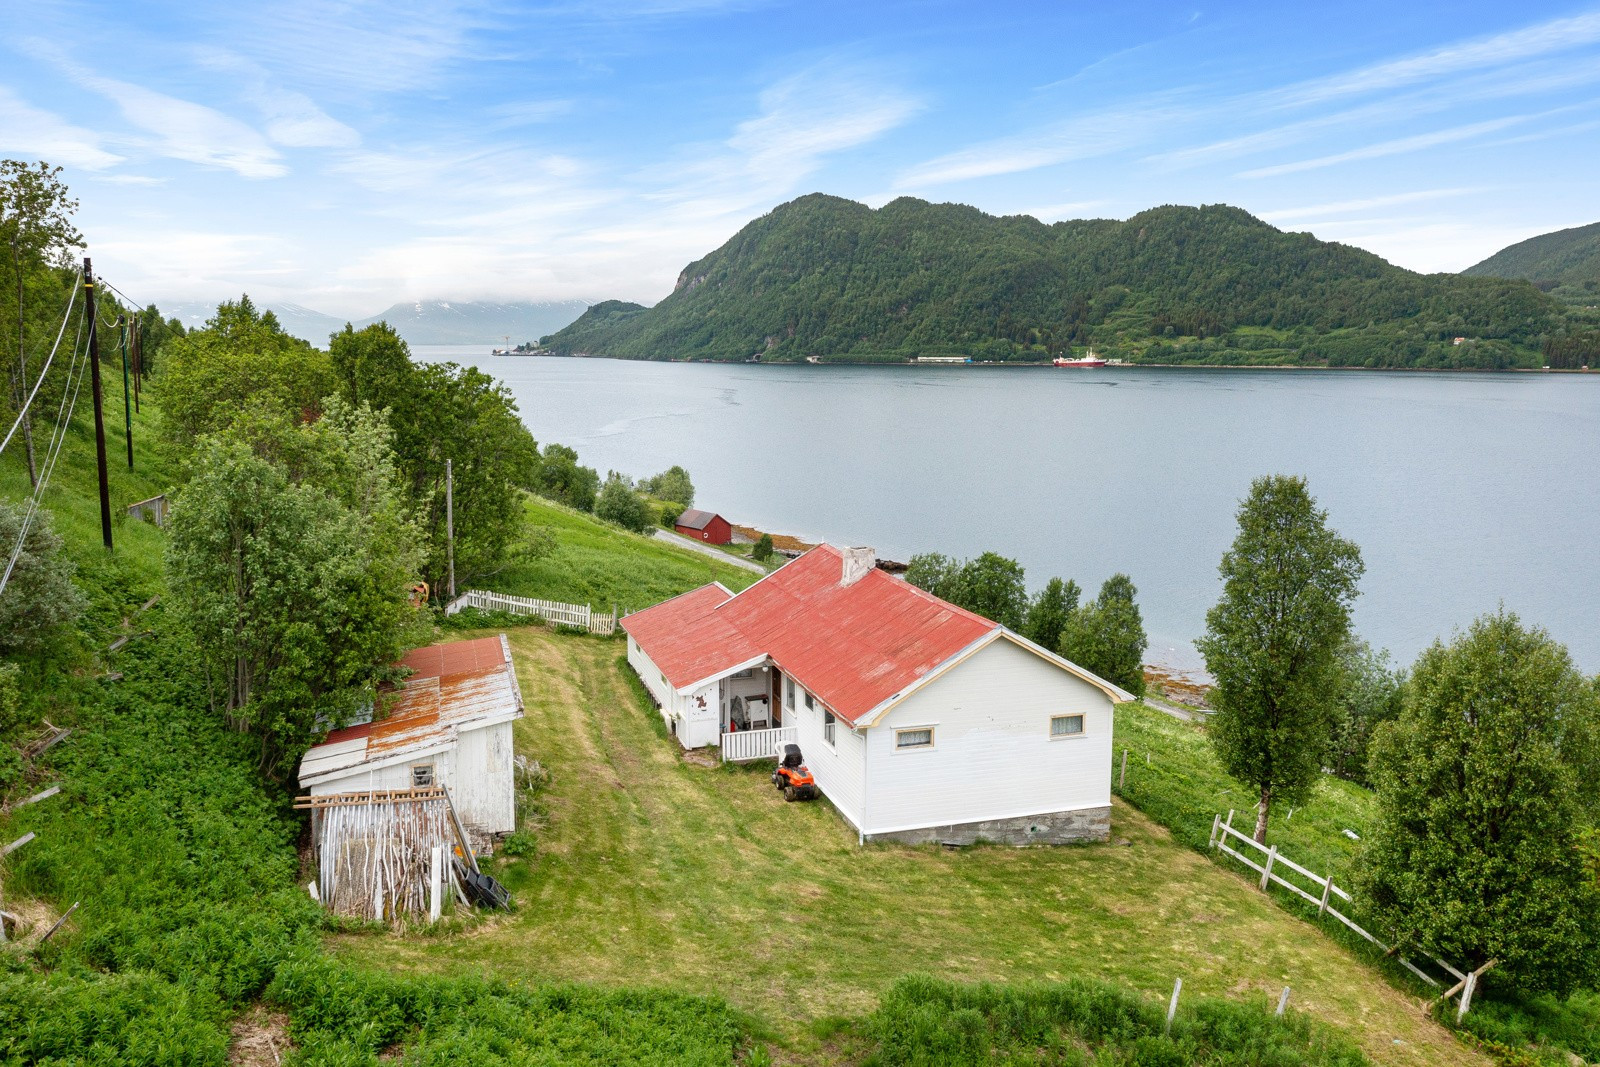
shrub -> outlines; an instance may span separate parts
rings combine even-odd
[[[623,476],[613,471],[609,475],[596,501],[594,510],[597,517],[632,531],[642,533],[650,527],[649,513],[644,501]]]
[[[759,562],[766,562],[772,559],[775,553],[773,542],[770,534],[763,533],[756,543],[752,551],[752,558]]]

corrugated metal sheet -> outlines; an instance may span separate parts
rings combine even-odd
[[[503,636],[429,646],[412,651],[399,662],[415,672],[403,682],[401,688],[380,697],[383,719],[331,732],[323,744],[309,748],[302,761],[299,775],[303,785],[308,778],[381,760],[412,750],[422,751],[454,742],[459,727],[478,721],[521,717],[522,702]]]
[[[708,586],[624,619],[623,625],[676,688],[690,685],[764,653],[849,724],[999,626],[994,623],[875,569],[850,586],[841,586],[842,556],[836,548],[823,544],[734,597],[717,586]]]

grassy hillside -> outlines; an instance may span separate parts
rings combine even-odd
[[[1463,272],[1470,276],[1508,278],[1530,281],[1553,296],[1571,303],[1593,306],[1600,302],[1600,222],[1540,235],[1509,246]]]
[[[672,294],[650,309],[613,301],[600,304],[544,342],[555,352],[641,358],[896,360],[919,354],[961,353],[990,360],[1036,360],[1094,343],[1104,354],[1146,362],[1321,363],[1344,366],[1532,366],[1542,336],[1559,325],[1558,305],[1522,282],[1406,272],[1363,250],[1276,229],[1231,206],[1158,207],[1124,220],[1080,220],[1047,225],[1027,216],[993,217],[966,206],[900,198],[876,210],[852,201],[813,193],[751,222],[718,250],[685,268]],[[1472,345],[1452,345],[1455,336],[1472,338]]]
[[[922,972],[959,982],[1048,982],[1093,976],[1107,979],[1155,1006],[1181,975],[1187,996],[1220,996],[1262,1007],[1292,984],[1296,1006],[1357,1042],[1378,1064],[1482,1063],[1349,951],[1277,907],[1242,878],[1209,863],[1132,807],[1116,803],[1113,837],[1128,843],[1036,849],[858,846],[855,833],[824,803],[786,804],[768,781],[770,766],[708,766],[683,759],[620,658],[618,643],[520,628],[510,636],[528,712],[517,725],[516,746],[549,770],[535,857],[505,860],[501,872],[525,906],[515,915],[468,933],[405,940],[354,935],[337,940],[338,955],[364,968],[390,972],[574,981],[619,988],[638,983],[726,998],[771,1033],[780,1063],[860,1062],[835,1044],[837,1020],[871,1013],[904,974]]]
[[[497,592],[576,603],[587,603],[598,610],[639,609],[716,580],[737,592],[761,577],[751,571],[600,521],[589,515],[532,495],[524,502],[531,522],[549,529],[555,537],[556,551],[543,559],[510,567],[485,582]]]

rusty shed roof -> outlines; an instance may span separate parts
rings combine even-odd
[[[385,713],[381,719],[331,732],[323,743],[309,749],[300,764],[300,784],[304,786],[454,744],[462,728],[474,728],[521,717],[523,705],[505,635],[434,645],[414,650],[399,661],[414,672],[398,688],[379,697]]]

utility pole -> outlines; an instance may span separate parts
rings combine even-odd
[[[88,354],[91,370],[102,532],[104,545],[108,551],[113,549],[112,531],[103,410],[103,396],[97,344],[97,315],[94,284],[90,259],[86,256],[83,262],[83,281],[85,293],[85,314],[87,326]]]
[[[453,462],[450,458],[446,460],[447,491],[447,545],[449,598],[453,601],[456,596],[455,578],[453,552]]]
[[[23,276],[20,264],[19,240],[17,235],[13,235],[10,240],[17,287],[18,372],[13,389],[22,420],[22,429],[31,488],[38,488],[38,475],[31,429],[31,414],[24,406],[27,395],[27,365],[24,335],[24,291]]]
[[[128,345],[129,341],[129,330],[126,315],[119,313],[118,320],[120,335],[124,393],[125,423],[125,433],[128,469],[134,471],[134,449],[131,425],[131,412]]]
[[[142,315],[136,315],[134,322],[133,335],[133,388],[134,410],[137,414],[140,410],[140,397],[141,381],[143,374],[142,341],[144,327]]]

